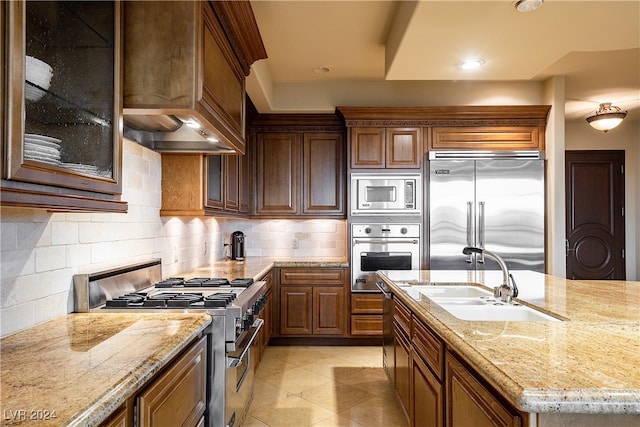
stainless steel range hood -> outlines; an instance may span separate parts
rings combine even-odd
[[[243,154],[238,150],[236,150],[220,131],[209,124],[201,117],[194,116],[193,111],[182,115],[159,114],[155,111],[144,114],[128,114],[125,108],[124,121],[124,137],[140,144],[157,152],[180,153],[227,154]]]

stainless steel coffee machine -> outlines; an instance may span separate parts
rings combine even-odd
[[[240,261],[245,259],[245,236],[243,232],[239,231],[236,231],[231,234],[231,259]]]

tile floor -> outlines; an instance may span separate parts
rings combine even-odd
[[[283,426],[310,427],[408,427],[382,366],[382,349],[376,346],[349,347],[345,346],[269,346],[266,350],[256,375],[253,401],[243,427],[279,427]]]

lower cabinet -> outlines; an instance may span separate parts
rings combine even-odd
[[[447,409],[446,420],[447,426],[469,426],[486,427],[501,426],[518,427],[523,425],[523,418],[528,415],[522,414],[502,400],[487,387],[452,353],[447,352],[446,359],[446,369]]]
[[[409,340],[399,326],[394,321],[394,354],[395,364],[394,369],[395,385],[395,389],[401,405],[407,419],[409,420],[410,413],[411,393],[411,352]]]
[[[417,427],[442,427],[444,424],[444,388],[441,382],[430,370],[425,362],[419,355],[414,353],[412,360],[412,386],[411,390],[413,398],[411,409],[411,425]]]
[[[206,406],[206,380],[207,376],[206,357],[206,337],[203,337],[194,344],[162,373],[143,389],[137,398],[137,426],[147,427],[197,426],[202,423]]]
[[[124,407],[118,410],[113,414],[106,420],[101,424],[101,427],[129,427],[133,425],[133,423],[128,421],[129,418],[126,405]]]
[[[299,268],[281,268],[280,273],[280,299],[279,303],[280,325],[279,332],[280,336],[343,336],[347,334],[346,315],[346,296],[345,287],[346,269],[340,268],[313,269]]]
[[[351,335],[356,336],[381,337],[383,330],[383,295],[379,293],[353,293],[351,296]]]
[[[395,389],[397,396],[411,427],[498,427],[520,427],[528,424],[528,414],[519,411],[490,386],[452,351],[448,350],[444,340],[412,312],[402,301],[394,298],[393,328]]]

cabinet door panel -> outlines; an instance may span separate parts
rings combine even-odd
[[[386,168],[417,168],[421,166],[422,148],[422,133],[420,128],[391,128],[386,130],[386,145],[387,149],[386,160]]]
[[[411,382],[410,378],[411,374],[411,366],[410,345],[408,339],[394,321],[394,355],[395,363],[394,368],[395,384],[395,388],[406,417],[409,421],[410,396],[411,392],[410,388]]]
[[[344,185],[345,180],[344,155],[344,141],[341,133],[330,134],[326,133],[305,133],[303,141],[303,160],[304,164],[303,185],[303,199],[302,214],[344,214]]]
[[[351,128],[351,168],[385,168],[385,132],[384,128]]]
[[[412,425],[415,427],[442,427],[444,424],[444,397],[443,386],[427,367],[425,363],[418,357],[413,357],[413,372],[412,393],[413,397],[412,408]]]
[[[484,386],[451,354],[447,352],[446,359],[447,368],[446,373],[447,406],[446,413],[446,426],[459,427],[472,425],[479,427],[489,427],[504,426],[517,427],[522,426],[523,420],[516,412],[504,404],[488,389]]]
[[[234,211],[238,211],[240,203],[239,194],[239,168],[240,156],[234,155],[224,155],[225,165],[224,171],[225,181],[224,204],[224,210]]]
[[[142,392],[138,398],[138,422],[141,427],[166,427],[196,425],[204,413],[206,406],[206,372],[207,366],[206,359],[206,337],[195,344],[164,373]]]
[[[224,208],[224,188],[225,164],[223,156],[219,155],[210,155],[206,157],[207,161],[206,163],[207,167],[205,176],[207,177],[207,185],[206,192],[207,196],[206,201],[206,206],[214,208]]]
[[[256,214],[294,214],[298,212],[298,185],[300,173],[300,153],[299,134],[291,133],[262,133],[257,136],[257,177]]]
[[[308,335],[312,334],[313,295],[312,288],[307,286],[303,287],[288,286],[281,288],[281,297],[280,301],[281,305],[280,314],[281,323],[279,332],[283,335]]]
[[[313,330],[314,334],[331,335],[343,335],[345,331],[345,315],[344,292],[343,288],[333,287],[313,287],[314,320]]]

